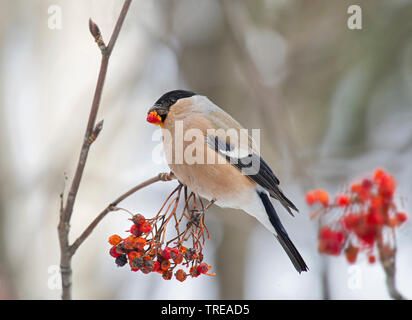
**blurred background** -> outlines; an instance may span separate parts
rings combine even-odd
[[[278,176],[285,192],[301,209],[294,219],[284,211],[280,213],[285,226],[310,268],[310,272],[298,275],[274,237],[252,218],[236,210],[223,210],[213,206],[207,213],[206,220],[211,236],[205,248],[206,259],[216,273],[216,277],[201,277],[180,283],[175,280],[165,281],[157,274],[145,275],[117,267],[109,254],[108,236],[115,233],[123,235],[130,225],[126,213],[114,212],[107,216],[80,248],[73,259],[73,298],[81,299],[389,299],[382,267],[378,264],[370,265],[363,255],[353,270],[343,257],[323,257],[317,251],[317,223],[309,219],[310,210],[304,202],[306,190],[321,187],[333,193],[342,189],[352,180],[372,171],[376,167],[385,167],[398,180],[398,203],[407,212],[411,212],[412,176],[412,0],[356,0],[362,10],[362,30],[348,29],[348,8],[354,1],[296,0],[203,1],[199,0],[134,0],[111,57],[98,119],[105,119],[104,128],[91,149],[71,222],[71,242],[75,239],[100,211],[118,196],[140,182],[168,169],[166,164],[152,163],[152,152],[159,143],[151,140],[156,128],[145,121],[146,111],[164,92],[175,89],[188,89],[207,96],[248,128],[261,128],[261,152]],[[123,3],[113,0],[36,1],[2,0],[0,7],[0,299],[59,299],[61,292],[55,279],[59,258],[57,231],[59,212],[59,195],[63,188],[65,172],[71,184],[78,158],[100,65],[100,53],[88,30],[88,17],[96,21],[107,43]],[[412,224],[409,220],[398,232],[397,281],[399,290],[407,297],[412,297]],[[152,217],[177,181],[152,185],[129,198],[120,206]],[[357,285],[352,285],[356,273]]]

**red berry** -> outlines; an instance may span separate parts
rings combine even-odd
[[[408,217],[406,213],[404,212],[400,212],[396,213],[396,219],[399,224],[400,224],[404,223],[407,219]]]
[[[345,255],[348,262],[352,264],[356,262],[357,257],[359,250],[359,248],[354,246],[351,244],[350,244],[345,251]]]
[[[314,191],[315,200],[318,202],[319,202],[324,206],[328,206],[329,204],[329,195],[325,190],[319,189]]]
[[[372,246],[374,244],[378,234],[378,231],[382,228],[378,228],[379,226],[367,223],[367,217],[362,217],[362,218],[358,226],[357,225],[354,229],[356,235],[364,244],[368,246]]]
[[[127,254],[130,261],[132,261],[136,258],[142,256],[142,253],[140,252],[134,251],[132,251]]]
[[[392,197],[396,187],[396,182],[393,176],[389,175],[385,175],[381,177],[378,183],[379,183],[379,193],[385,197],[390,198]]]
[[[167,247],[166,247],[161,253],[162,258],[167,260],[171,258],[171,249],[173,248]]]
[[[347,195],[341,194],[336,197],[336,204],[341,207],[345,207],[349,205],[350,203],[350,199]]]
[[[359,193],[357,194],[361,193],[362,189],[362,187],[360,183],[353,183],[350,187],[351,192],[355,193]]]
[[[339,255],[343,247],[346,238],[342,231],[333,231],[330,227],[326,226],[320,229],[319,236],[319,243],[318,248],[319,252],[332,255]]]
[[[354,213],[349,213],[342,218],[342,223],[345,228],[350,230],[351,229],[355,228],[359,223],[360,221],[360,217],[358,214]]]
[[[143,249],[143,248],[146,244],[146,239],[142,238],[143,237],[139,237],[135,239],[134,240],[133,246],[138,249]]]
[[[141,225],[146,222],[146,220],[144,216],[140,214],[137,214],[132,217],[133,224],[134,223],[138,225]]]
[[[160,268],[160,263],[157,261],[155,261],[153,265],[153,270],[151,271],[155,272],[159,270]]]
[[[117,247],[115,246],[113,246],[110,250],[109,252],[112,257],[116,258],[122,254],[117,252]]]
[[[365,179],[363,180],[361,185],[363,190],[365,191],[371,189],[373,186],[373,182],[369,179]]]
[[[376,257],[374,255],[370,255],[368,258],[369,263],[373,264],[374,263],[376,262]]]
[[[314,204],[316,200],[315,197],[314,192],[308,192],[306,195],[306,200],[307,204],[312,205]]]
[[[140,231],[143,233],[147,233],[151,231],[152,227],[149,223],[146,222],[144,223],[140,226]]]
[[[180,252],[179,251],[177,248],[171,248],[170,250],[171,258],[174,259],[178,256]]]
[[[370,205],[373,210],[381,210],[383,206],[384,202],[384,198],[382,196],[379,195],[371,197],[371,205]]]
[[[178,264],[182,263],[183,259],[183,254],[179,253],[180,254],[176,256],[173,260],[176,264]]]
[[[358,235],[359,239],[363,241],[362,242],[368,246],[372,246],[375,242],[376,238],[376,234],[374,233],[365,233],[367,234]]]
[[[133,224],[130,229],[130,231],[134,236],[139,237],[142,233],[141,229],[139,225]]]
[[[366,222],[371,225],[378,226],[380,226],[384,224],[384,219],[383,215],[377,212],[373,211],[372,211],[368,213],[366,217]]]
[[[374,173],[374,178],[372,179],[376,182],[377,182],[384,176],[386,176],[386,172],[382,169],[376,169]]]
[[[197,268],[197,272],[200,273],[204,274],[209,270],[209,266],[204,262],[202,262]]]

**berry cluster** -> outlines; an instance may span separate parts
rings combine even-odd
[[[176,218],[176,211],[178,198],[177,196],[174,209],[163,214],[160,213],[165,206],[164,204],[157,216],[151,219],[146,219],[143,215],[139,214],[134,215],[130,219],[133,223],[131,227],[127,232],[131,234],[124,238],[116,234],[109,237],[109,242],[112,246],[110,250],[110,255],[115,258],[115,263],[119,266],[123,266],[128,263],[132,271],[136,272],[140,271],[145,274],[155,272],[161,274],[164,280],[170,280],[174,275],[176,279],[182,282],[185,281],[188,276],[197,277],[202,274],[211,275],[215,275],[212,273],[208,273],[211,267],[207,263],[203,262],[202,243],[200,239],[205,229],[203,222],[203,218],[195,211],[191,211],[190,219],[186,224],[185,230],[181,231],[179,229],[183,216],[187,215],[184,211],[190,211],[185,208],[180,219]],[[175,216],[176,225],[175,225],[178,235],[170,241],[165,242],[165,235],[167,223]],[[183,245],[190,237],[194,246],[190,248]],[[178,266],[186,267],[188,272],[181,268],[175,271]]]
[[[325,214],[333,210],[339,210],[331,224],[321,226],[318,237],[318,249],[320,253],[331,255],[339,255],[344,252],[348,263],[355,263],[359,252],[363,250],[367,252],[369,262],[373,264],[376,260],[373,248],[377,247],[381,258],[394,255],[395,249],[385,242],[384,232],[390,230],[389,235],[394,235],[394,228],[399,227],[408,219],[406,213],[398,211],[393,199],[396,187],[396,182],[393,176],[381,169],[376,169],[373,176],[352,184],[348,191],[338,194],[332,202],[328,193],[323,190],[316,190],[306,193],[306,202],[312,206],[319,205],[318,209],[312,213],[312,217]]]

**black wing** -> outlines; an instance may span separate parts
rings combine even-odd
[[[271,196],[272,197],[280,201],[289,213],[293,216],[291,209],[298,211],[296,207],[282,192],[279,187],[280,182],[266,162],[260,156],[250,152],[246,155],[240,157],[230,153],[235,151],[233,146],[215,136],[207,136],[207,143],[210,147],[223,156],[234,166],[256,183],[268,191]]]

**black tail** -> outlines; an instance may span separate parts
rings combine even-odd
[[[297,271],[300,273],[309,270],[306,264],[298,251],[290,239],[279,218],[268,196],[265,192],[258,192],[259,195],[264,205],[266,211],[268,215],[269,219],[275,230],[277,234],[276,236],[283,248],[285,250]]]

